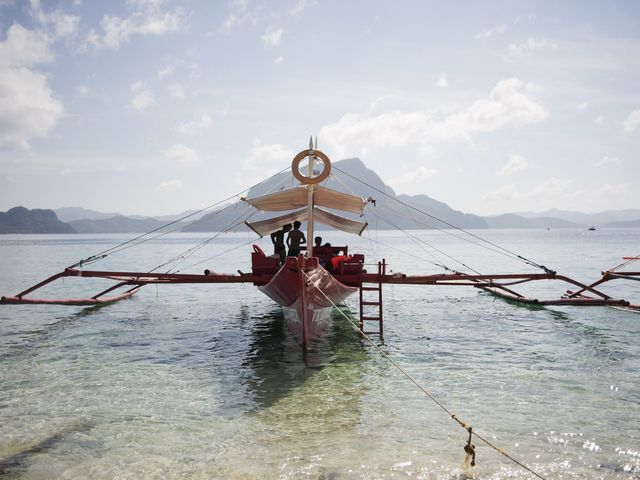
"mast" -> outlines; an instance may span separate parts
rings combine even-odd
[[[314,212],[313,200],[314,184],[309,183],[307,186],[308,193],[307,202],[307,257],[313,257],[313,249],[314,242],[313,238],[314,224],[313,210]],[[309,147],[309,153],[308,170],[307,174],[310,179],[313,175],[313,169],[315,157],[315,152],[313,148],[313,140],[310,136]],[[317,146],[317,139],[316,141],[316,148]]]

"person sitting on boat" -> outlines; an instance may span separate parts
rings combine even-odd
[[[314,248],[323,247],[331,247],[331,243],[327,242],[323,245],[322,244],[322,237],[318,236],[317,235],[314,239]]]
[[[291,230],[292,226],[291,224],[285,224],[282,229],[275,232],[271,233],[270,237],[274,246],[274,254],[280,257],[281,264],[284,264],[286,256],[286,248],[284,239],[284,235]]]
[[[317,257],[320,265],[328,270],[331,269],[331,259],[333,254],[333,250],[331,248],[331,244],[327,242],[327,243],[322,244],[322,237],[318,236],[314,238],[313,256]]]
[[[295,221],[293,225],[293,230],[289,232],[287,238],[286,243],[289,248],[288,252],[288,256],[298,256],[300,252],[300,245],[307,242],[304,233],[300,231],[301,221]]]

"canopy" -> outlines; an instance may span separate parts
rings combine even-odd
[[[308,191],[304,186],[295,188],[258,197],[251,199],[245,199],[249,204],[262,211],[282,211],[305,207],[308,200]],[[362,215],[363,210],[368,201],[358,196],[340,192],[324,187],[316,187],[314,190],[314,205],[316,205],[338,210],[347,211]]]
[[[244,222],[261,237],[269,234],[282,228],[283,225],[297,221],[306,221],[307,217],[307,209],[304,208],[287,214],[265,220],[254,222]],[[360,222],[328,212],[319,208],[314,208],[314,222],[323,224],[345,232],[360,235],[368,224]]]

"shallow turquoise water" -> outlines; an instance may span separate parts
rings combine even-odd
[[[280,310],[251,285],[147,287],[132,299],[100,308],[33,306],[1,306],[0,316],[0,478],[336,478],[461,478],[466,432],[411,384],[335,311],[333,333],[306,356],[286,337]],[[524,308],[468,288],[385,286],[385,352],[440,401],[488,439],[548,478],[629,479],[640,476],[640,315],[607,308]],[[475,231],[520,254],[584,281],[596,279],[602,269],[618,264],[621,256],[640,253],[640,230]],[[127,238],[119,235],[4,236],[0,237],[0,294],[13,294],[65,266]],[[410,273],[438,273],[429,253],[397,233],[373,231],[369,237],[354,240],[328,231],[323,236],[335,245],[350,242],[354,249],[385,257],[394,271]],[[207,237],[203,234],[174,234],[99,262],[94,268],[149,269]],[[421,238],[481,272],[532,270],[439,232],[414,232]],[[252,240],[248,234],[231,234],[211,243],[185,262],[186,266],[216,255],[190,271],[208,268],[220,272],[250,269],[249,245],[227,253],[228,249]],[[479,478],[533,478],[529,474],[476,440],[477,466],[466,473]],[[88,290],[83,280],[67,279],[43,294],[73,296],[100,291],[101,283]],[[614,283],[606,290],[640,301],[640,282]],[[567,287],[554,283],[530,288],[532,293],[558,295]],[[355,297],[347,306],[357,312]]]

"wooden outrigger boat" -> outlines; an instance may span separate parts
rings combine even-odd
[[[302,151],[292,160],[292,173],[300,184],[291,189],[244,200],[258,210],[272,212],[288,212],[279,216],[246,224],[261,237],[293,221],[307,222],[308,251],[295,257],[288,257],[282,266],[277,255],[267,255],[254,245],[251,273],[219,274],[206,270],[201,274],[87,270],[86,265],[104,258],[106,254],[89,257],[13,296],[1,296],[0,304],[96,305],[118,301],[132,296],[143,286],[153,284],[206,284],[251,283],[282,307],[289,331],[304,349],[326,331],[332,308],[343,303],[346,297],[359,292],[359,325],[362,332],[383,335],[383,309],[382,286],[386,284],[463,286],[478,288],[514,302],[539,305],[613,306],[640,312],[640,306],[623,299],[616,299],[596,288],[614,279],[640,280],[640,272],[620,270],[640,257],[625,257],[625,262],[603,273],[601,278],[590,284],[585,284],[517,255],[525,263],[541,269],[542,273],[502,274],[472,274],[453,271],[448,273],[414,276],[387,272],[387,265],[384,259],[378,262],[374,272],[366,271],[364,254],[350,254],[347,246],[312,246],[314,224],[318,223],[358,235],[368,226],[364,223],[332,212],[337,211],[360,215],[372,200],[333,190],[321,185],[331,174],[331,160],[310,143],[309,148]],[[101,278],[115,281],[112,286],[88,298],[47,299],[31,297],[32,292],[64,277]],[[520,294],[511,287],[541,280],[553,280],[567,283],[573,288],[557,298],[547,299],[532,298]],[[307,159],[306,174],[301,173],[301,163]],[[112,292],[123,289],[123,293],[111,296]],[[367,326],[373,324],[377,327],[373,331]]]

